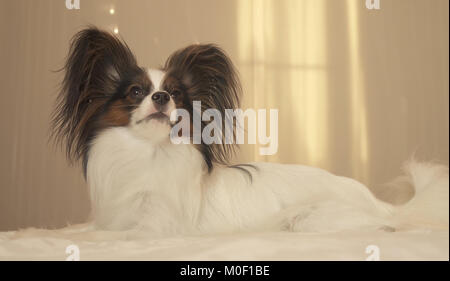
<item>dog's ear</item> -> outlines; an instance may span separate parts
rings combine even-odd
[[[53,115],[52,126],[53,130],[52,135],[60,144],[65,143],[67,155],[70,160],[77,160],[86,153],[89,137],[89,127],[95,115],[117,92],[121,82],[128,77],[141,70],[137,65],[135,57],[125,43],[115,36],[107,32],[92,27],[81,31],[72,38],[69,54],[64,68],[65,74],[61,89]]]
[[[219,125],[221,133],[222,144],[202,144],[199,149],[211,171],[213,162],[224,164],[228,164],[231,157],[235,151],[235,142],[226,144],[224,130],[231,130],[235,136],[235,126],[233,120],[228,120],[225,109],[236,109],[240,107],[241,87],[236,71],[232,62],[222,49],[213,44],[195,44],[179,50],[172,54],[165,63],[166,76],[170,76],[180,81],[190,101],[201,101],[201,114],[207,109],[216,109],[221,113],[223,124]],[[202,122],[202,129],[209,123]]]
[[[188,93],[193,100],[200,100],[210,104],[204,104],[209,108],[215,108],[220,110],[225,108],[230,109],[238,108],[240,104],[241,87],[234,65],[222,49],[213,44],[195,44],[179,50],[172,54],[167,60],[164,67],[167,72],[167,76],[173,76],[179,79],[187,89]]]

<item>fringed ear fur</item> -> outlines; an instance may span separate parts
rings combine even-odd
[[[102,31],[94,27],[90,27],[79,32],[72,39],[69,54],[63,70],[65,74],[61,90],[58,97],[56,107],[52,116],[52,137],[58,143],[64,145],[69,160],[73,161],[86,156],[90,140],[93,138],[96,117],[102,109],[118,92],[122,82],[144,70],[138,67],[134,56],[126,44],[121,40],[108,32]]]
[[[231,61],[222,49],[212,44],[196,44],[177,51],[169,57],[165,64],[166,75],[174,77],[182,83],[191,101],[201,101],[202,112],[207,109],[217,109],[222,115],[221,134],[222,144],[202,144],[197,148],[202,153],[210,171],[213,167],[213,163],[217,163],[227,165],[235,152],[236,146],[234,141],[232,144],[225,143],[225,126],[232,126],[233,139],[235,135],[235,126],[233,121],[226,119],[225,109],[235,109],[240,107],[241,86],[235,69]],[[208,123],[202,121],[202,128],[204,128]]]

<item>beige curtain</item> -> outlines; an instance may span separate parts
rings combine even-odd
[[[401,164],[415,154],[418,159],[448,161],[448,1],[437,1],[381,0],[379,10],[367,10],[364,0],[344,0],[340,1],[320,0],[250,0],[237,2],[238,22],[238,57],[246,91],[246,104],[250,107],[279,109],[280,152],[273,156],[260,156],[256,146],[249,148],[247,157],[257,160],[315,165],[359,180],[367,184],[372,185],[386,181],[399,174]]]

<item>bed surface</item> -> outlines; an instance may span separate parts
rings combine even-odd
[[[448,229],[432,230],[417,230],[390,232],[382,231],[356,231],[336,233],[323,233],[319,234],[286,232],[252,233],[164,238],[153,238],[143,235],[137,237],[118,232],[111,232],[88,230],[85,224],[57,230],[28,229],[10,232],[0,232],[0,260],[65,260],[69,256],[66,252],[66,247],[73,244],[77,245],[80,251],[80,260],[358,260],[365,260],[372,254],[366,253],[366,249],[370,244],[378,247],[380,260],[449,260],[449,236]]]

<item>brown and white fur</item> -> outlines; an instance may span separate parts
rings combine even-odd
[[[230,166],[229,161],[235,150],[232,144],[173,144],[168,137],[173,124],[169,117],[173,110],[183,108],[193,115],[193,101],[201,101],[203,109],[214,108],[224,114],[224,110],[238,108],[241,89],[234,67],[225,53],[215,45],[191,45],[172,54],[161,70],[140,68],[126,43],[111,34],[92,27],[78,33],[73,39],[65,68],[65,77],[53,119],[54,137],[65,144],[69,160],[81,159],[90,191],[94,224],[98,228],[112,230],[139,230],[158,234],[211,233],[253,230],[274,230],[279,229],[310,232],[337,231],[360,228],[377,229],[384,226],[397,227],[416,223],[448,227],[448,167],[411,162],[406,170],[407,180],[416,188],[416,196],[404,206],[395,207],[376,199],[366,186],[350,178],[340,177],[318,168],[296,165],[257,163]]]

